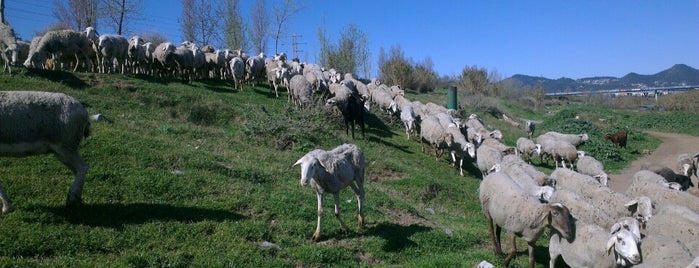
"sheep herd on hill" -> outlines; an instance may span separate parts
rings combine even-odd
[[[475,113],[463,118],[441,105],[408,100],[399,85],[388,86],[375,79],[366,84],[349,74],[342,74],[332,69],[326,70],[319,65],[288,61],[283,53],[267,59],[263,53],[251,57],[239,50],[217,49],[188,42],[152,44],[137,36],[100,35],[91,26],[81,32],[72,30],[50,31],[28,43],[15,40],[11,28],[0,25],[0,50],[7,70],[21,61],[28,68],[81,70],[101,73],[142,74],[160,77],[178,77],[188,82],[200,79],[224,79],[232,81],[236,90],[242,90],[243,83],[267,83],[278,99],[280,86],[286,87],[288,104],[300,107],[312,106],[320,97],[326,107],[336,107],[343,116],[347,136],[357,123],[364,137],[364,114],[370,111],[400,117],[407,139],[419,139],[423,152],[438,159],[446,150],[452,167],[464,176],[464,161],[474,163],[481,173],[479,198],[495,254],[503,254],[499,233],[504,229],[510,236],[510,251],[504,262],[506,267],[516,255],[515,237],[521,237],[528,245],[529,264],[533,268],[535,244],[547,227],[551,229],[549,244],[550,267],[554,267],[559,256],[571,267],[681,267],[698,262],[699,244],[699,190],[691,184],[691,176],[699,176],[697,165],[699,155],[679,154],[677,174],[671,167],[648,167],[638,172],[625,194],[607,188],[608,176],[601,162],[576,148],[590,138],[587,134],[566,134],[549,131],[534,138],[535,123],[527,120],[524,125],[527,137],[518,138],[515,147],[504,144],[502,132],[487,126]],[[85,108],[74,99],[63,94],[42,92],[0,92],[0,122],[18,122],[31,113],[36,122],[13,124],[14,128],[0,128],[0,156],[20,156],[52,152],[76,175],[67,197],[67,204],[80,204],[83,181],[88,167],[78,153],[80,140],[89,134],[90,124]],[[317,225],[312,240],[320,239],[323,193],[333,194],[335,214],[344,232],[348,229],[340,217],[339,192],[348,186],[354,191],[358,204],[358,224],[363,225],[365,200],[364,179],[366,161],[363,152],[354,144],[343,144],[329,151],[317,149],[305,154],[293,166],[301,166],[301,186],[310,184],[316,192],[318,204]],[[542,163],[552,160],[556,169],[549,175],[530,164],[533,155],[539,155]],[[626,147],[626,132],[604,136],[620,147]],[[0,199],[3,213],[11,210],[11,202],[0,186]]]

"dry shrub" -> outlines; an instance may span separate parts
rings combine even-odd
[[[668,110],[677,111],[683,111],[690,112],[699,113],[699,91],[689,91],[687,92],[683,92],[673,93],[666,95],[660,97],[658,101],[661,106]]]

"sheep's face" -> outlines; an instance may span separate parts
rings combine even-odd
[[[570,213],[568,208],[563,205],[559,203],[555,203],[550,205],[550,210],[549,214],[550,218],[550,226],[554,228],[564,239],[568,240],[572,239],[573,233],[572,223]]]
[[[627,262],[633,264],[637,264],[641,262],[641,256],[639,252],[637,243],[633,234],[627,230],[622,229],[618,232],[612,235],[607,243],[607,249],[610,253],[612,249],[616,252],[617,258],[617,264],[620,264],[622,266],[627,266]]]
[[[466,143],[466,145],[464,147],[464,151],[468,153],[471,158],[475,158],[475,148],[474,144],[469,142],[470,143]]]
[[[533,151],[535,153],[538,155],[541,155],[541,144],[535,144],[535,147]]]
[[[640,226],[639,222],[635,219],[630,217],[623,217],[611,227],[610,232],[611,234],[615,234],[621,230],[626,230],[630,232],[634,237],[635,243],[640,243],[641,241]]]
[[[314,157],[306,155],[297,161],[293,166],[300,165],[301,167],[301,175],[300,184],[305,187],[313,177],[316,172],[318,168],[321,168],[319,161]]]

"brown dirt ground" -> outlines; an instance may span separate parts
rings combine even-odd
[[[628,187],[631,183],[634,174],[641,169],[644,164],[655,164],[664,165],[678,172],[679,171],[676,163],[678,155],[685,153],[692,155],[699,153],[699,137],[683,134],[658,132],[652,131],[646,131],[644,132],[662,140],[661,145],[649,155],[632,162],[630,166],[616,173],[609,174],[610,179],[607,185],[612,189],[619,192],[625,192]],[[692,180],[695,186],[699,185],[695,176],[693,176]]]

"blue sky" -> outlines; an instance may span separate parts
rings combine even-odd
[[[301,35],[301,60],[315,62],[318,49],[317,30],[323,23],[331,40],[338,40],[341,30],[354,23],[368,36],[374,75],[376,71],[376,58],[381,47],[387,51],[393,46],[400,46],[405,56],[422,62],[429,57],[439,75],[458,75],[464,67],[474,65],[496,71],[504,78],[517,74],[557,78],[566,77],[574,79],[595,76],[623,76],[630,72],[654,74],[681,62],[699,69],[699,0],[647,1],[402,1],[365,0],[343,1],[310,1],[296,0],[305,7],[289,23],[289,34]],[[6,0],[6,18],[22,38],[31,39],[37,31],[56,21],[52,14],[54,0]],[[161,32],[173,42],[182,42],[178,21],[181,11],[181,1],[143,0],[143,19],[131,27],[133,35],[147,30]],[[242,1],[241,14],[248,17],[253,0]],[[282,49],[290,54],[291,48],[289,44]],[[278,0],[266,0],[269,7]],[[108,29],[97,29],[102,33],[108,33]],[[284,43],[291,43],[290,36]],[[273,49],[272,39],[268,48]]]

